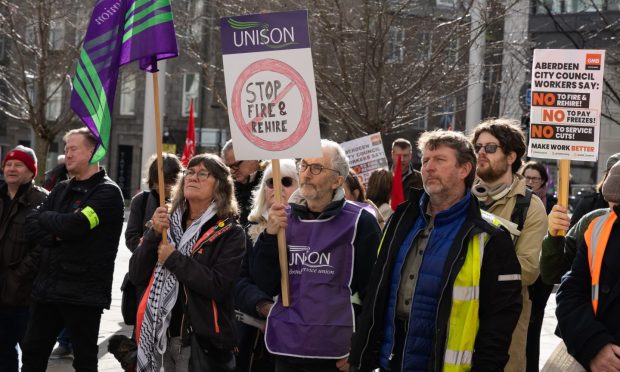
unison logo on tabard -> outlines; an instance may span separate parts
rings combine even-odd
[[[233,29],[233,42],[235,47],[264,46],[274,49],[279,49],[291,46],[297,44],[295,40],[295,26],[272,27],[268,23],[256,22],[246,22],[238,21],[233,18],[227,18],[228,25]]]
[[[330,257],[331,253],[326,253],[312,252],[310,247],[306,246],[295,246],[289,245],[289,266],[302,266],[312,268],[333,268],[330,264]]]

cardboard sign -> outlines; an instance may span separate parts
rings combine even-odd
[[[307,10],[228,17],[220,20],[224,69],[230,128],[236,160],[275,159],[321,156],[318,109],[308,28]]]
[[[605,50],[562,50],[540,49],[534,51],[534,55],[532,71],[530,124],[528,156],[537,158],[560,159],[586,161],[596,161],[598,157]]]
[[[384,150],[381,135],[380,133],[376,133],[347,142],[341,143],[341,145],[345,151],[348,158],[350,166],[357,174],[362,176],[364,184],[366,184],[372,172],[378,169],[389,167]]]

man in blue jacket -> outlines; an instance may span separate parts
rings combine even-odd
[[[438,130],[422,134],[417,145],[423,155],[421,168],[424,190],[414,190],[407,201],[398,207],[385,229],[378,257],[374,267],[360,321],[353,340],[349,361],[352,370],[370,371],[378,367],[391,371],[502,371],[508,359],[508,351],[512,334],[521,310],[521,286],[520,267],[510,237],[506,231],[497,227],[498,221],[494,216],[480,211],[477,200],[470,192],[476,167],[476,158],[473,147],[462,133]]]
[[[276,356],[276,372],[294,371],[323,372],[348,370],[347,359],[355,323],[353,304],[363,301],[380,236],[380,231],[376,218],[363,208],[345,200],[342,184],[350,169],[343,149],[335,142],[322,140],[322,157],[301,159],[299,166],[299,176],[300,188],[290,196],[288,207],[278,202],[270,208],[267,227],[254,244],[255,254],[251,272],[259,288],[270,296],[280,295],[280,275],[276,234],[280,228],[286,228],[290,290],[290,307],[283,307],[280,297],[270,310],[265,332],[265,340],[268,350]]]
[[[56,337],[62,328],[66,328],[73,344],[74,358],[73,367],[79,371],[97,371],[98,353],[98,332],[103,309],[110,307],[114,264],[123,223],[123,198],[119,188],[96,163],[91,165],[89,161],[96,147],[97,141],[86,127],[69,131],[64,138],[67,171],[74,177],[57,185],[43,204],[27,218],[27,226],[32,238],[39,242],[42,250],[40,268],[33,287],[31,313],[23,350],[23,372],[45,372],[49,355],[56,341]]]

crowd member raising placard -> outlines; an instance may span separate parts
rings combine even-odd
[[[620,299],[617,295],[620,288],[618,277],[620,265],[620,225],[618,218],[620,211],[620,163],[616,163],[611,169],[602,189],[603,196],[610,204],[611,208],[591,221],[577,247],[577,251],[570,270],[563,279],[557,294],[557,315],[560,332],[569,352],[581,365],[594,372],[620,370],[620,345],[619,341],[620,329]]]
[[[246,232],[250,240],[242,266],[240,279],[235,288],[235,305],[243,314],[241,319],[242,323],[248,316],[257,318],[259,322],[245,322],[253,324],[240,324],[240,339],[237,371],[273,371],[273,356],[266,350],[262,335],[264,328],[264,320],[273,305],[273,298],[258,288],[250,272],[254,255],[254,245],[261,234],[267,226],[268,211],[275,201],[274,182],[272,167],[270,164],[265,170],[259,186],[253,192],[253,206],[248,218],[249,222],[246,228]],[[283,202],[287,202],[292,193],[297,190],[299,186],[297,168],[295,161],[291,159],[281,159],[280,163],[281,171],[282,197]],[[262,329],[256,328],[260,324]]]
[[[323,156],[314,158],[303,158],[299,164],[300,189],[291,196],[288,207],[280,203],[274,203],[269,211],[267,227],[255,243],[255,257],[251,270],[252,275],[260,289],[271,296],[280,294],[280,275],[276,234],[280,228],[286,228],[286,241],[289,251],[290,307],[284,307],[280,296],[268,316],[265,337],[268,350],[276,355],[276,371],[293,371],[300,370],[321,372],[347,370],[347,358],[355,322],[352,306],[364,300],[367,285],[380,237],[380,230],[376,220],[370,213],[358,206],[345,200],[342,186],[350,168],[343,149],[336,142],[321,140]]]
[[[145,233],[142,242],[134,252],[130,260],[130,279],[137,285],[149,286],[140,306],[136,328],[136,337],[138,341],[137,365],[139,371],[159,371],[162,358],[160,350],[164,351],[163,358],[164,371],[187,371],[188,364],[201,360],[202,350],[208,350],[211,359],[217,357],[221,364],[219,371],[231,371],[234,367],[233,349],[235,345],[234,314],[232,289],[237,280],[246,246],[245,235],[236,221],[237,206],[230,171],[218,156],[209,154],[201,154],[192,158],[174,193],[170,214],[167,207],[158,207],[152,217],[153,228]],[[169,229],[169,241],[162,241],[163,229]]]

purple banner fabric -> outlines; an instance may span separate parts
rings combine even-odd
[[[265,339],[268,350],[275,354],[309,358],[337,359],[348,355],[351,337],[354,329],[354,318],[350,286],[353,274],[354,252],[353,242],[355,238],[356,226],[362,210],[359,206],[347,202],[339,214],[331,219],[304,221],[289,214],[286,232],[289,262],[290,306],[284,309],[280,297],[270,312],[266,326]]]
[[[220,19],[222,47],[223,54],[232,54],[282,50],[293,49],[310,48],[310,42],[308,28],[308,14],[306,10],[259,14],[225,17]]]
[[[99,144],[90,162],[97,162],[104,156],[109,144],[114,99],[119,69],[123,65],[139,59],[140,69],[152,72],[156,71],[157,60],[176,57],[178,54],[170,4],[169,0],[98,0],[95,5],[77,64],[70,106],[99,140]]]

